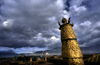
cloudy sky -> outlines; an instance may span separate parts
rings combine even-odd
[[[28,53],[33,54],[38,53],[47,52],[51,54],[61,54],[61,47],[60,32],[58,22],[59,21],[60,23],[63,17],[69,19],[67,18],[71,17],[71,24],[73,21],[74,25],[73,28],[77,37],[78,40],[77,40],[81,49],[83,54],[94,53],[100,53],[99,48],[100,50],[100,0],[61,0],[0,0],[0,57],[3,56],[15,55],[23,53],[26,54]]]

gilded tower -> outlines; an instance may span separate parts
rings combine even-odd
[[[58,21],[59,26],[60,26],[59,30],[61,30],[61,35],[62,49],[62,55],[63,61],[64,61],[69,65],[84,65],[83,56],[83,55],[78,44],[77,39],[77,38],[74,31],[72,27],[73,27],[74,24],[72,23],[71,25],[70,21],[70,17],[67,24],[67,19],[65,18],[63,18],[62,21],[63,24],[61,25]]]

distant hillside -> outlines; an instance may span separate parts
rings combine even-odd
[[[47,52],[51,54],[56,53],[61,53],[61,47],[56,47],[58,48],[54,48],[50,50],[40,51],[34,52],[37,53],[46,53]]]

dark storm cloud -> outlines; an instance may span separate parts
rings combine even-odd
[[[0,46],[5,47],[19,48],[26,47],[34,47],[43,48],[47,47],[47,51],[49,49],[53,49],[57,47],[61,47],[60,34],[58,23],[59,20],[61,23],[61,19],[64,17],[67,18],[71,16],[71,22],[75,23],[74,24],[73,28],[75,32],[78,39],[78,40],[80,47],[89,47],[95,45],[95,46],[98,45],[99,47],[100,29],[100,17],[99,19],[100,14],[99,12],[100,10],[99,5],[100,7],[99,0],[93,1],[95,0],[51,0],[35,0],[0,0],[0,3],[2,3],[0,6]],[[66,7],[65,5],[66,3]]]
[[[96,45],[92,46],[86,47],[81,47],[82,53],[85,54],[89,54],[100,53],[99,48],[100,50],[100,45]]]
[[[0,57],[11,57],[19,55],[17,54],[13,51],[13,50],[10,50],[6,51],[0,51]]]
[[[23,47],[30,46],[30,45],[27,40],[28,38],[27,39],[28,35],[27,37],[21,34],[17,34],[10,31],[8,31],[2,30],[0,33],[0,46],[8,47],[12,47],[16,48]],[[33,45],[32,44],[32,46],[33,46]]]
[[[69,11],[70,5],[70,0],[67,0],[65,3],[65,5],[67,5],[65,8],[65,10]]]
[[[76,24],[74,28],[77,38],[78,38],[78,42],[81,48],[82,47],[88,47],[96,45],[99,45],[100,47],[99,39],[100,41],[100,34],[99,27],[100,27],[98,23],[92,24],[92,21],[90,25],[88,20],[85,25],[85,21],[84,24],[84,26],[82,23],[77,25]],[[86,25],[87,24],[89,25]],[[98,25],[97,26],[97,24],[98,24]],[[91,26],[92,26],[92,27],[91,28]],[[79,33],[81,34],[78,34]],[[82,45],[82,46],[81,47],[81,45]]]
[[[30,0],[31,1],[23,0],[1,0],[5,3],[0,7],[0,10],[2,14],[1,16],[0,14],[1,19],[0,24],[0,46],[5,47],[19,48],[24,47],[35,47],[33,46],[37,47],[41,47],[39,48],[44,47],[42,48],[46,47],[53,48],[49,46],[51,46],[57,43],[59,41],[55,40],[58,39],[59,37],[59,33],[58,26],[57,22],[62,18],[64,14],[63,13],[63,2],[62,0],[56,1],[58,0],[52,0],[54,1],[49,0],[45,1],[45,0],[40,1],[36,1]],[[51,39],[54,35],[55,37],[55,39],[54,44],[52,39]],[[62,5],[59,5],[60,4]]]
[[[80,5],[80,6],[84,6],[90,10],[91,10],[91,6],[89,2],[91,1],[89,0],[83,0],[81,4]]]
[[[74,3],[73,4],[74,0],[70,0],[73,1],[69,3],[71,4],[70,11],[72,11],[71,14],[72,18],[73,16],[77,19],[74,20],[78,22],[78,23],[82,23],[84,21],[88,20],[92,22],[92,23],[96,22],[100,20],[99,15],[100,17],[100,12],[99,14],[100,8],[99,9],[100,4],[99,3],[100,1],[98,0],[94,1],[96,0],[78,0]],[[75,6],[76,6],[76,7],[75,8]],[[83,10],[83,11],[82,12],[82,10]]]
[[[71,11],[69,12],[71,16],[71,18],[74,18],[72,20],[74,23],[75,24],[74,27],[73,26],[75,32],[78,39],[78,40],[80,47],[85,47],[83,46],[88,47],[95,45],[99,45],[100,43],[97,42],[100,40],[100,35],[99,37],[100,33],[99,35],[100,31],[100,22],[99,24],[100,20],[100,17],[99,19],[100,13],[99,12],[100,10],[99,5],[100,7],[99,0],[96,1],[92,0],[79,0],[73,1],[75,0],[70,0],[69,4],[70,4],[69,10]]]

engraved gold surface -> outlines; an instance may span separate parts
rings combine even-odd
[[[76,39],[77,39],[74,31],[72,27],[74,25],[69,23],[65,23],[59,26],[61,27],[59,29],[61,30],[61,34],[62,48],[62,55],[63,61],[67,63],[69,65],[84,65],[83,56],[82,52],[81,52],[80,48]]]
[[[72,38],[76,38],[76,36],[73,29],[72,30],[72,26],[69,24],[65,24],[61,29],[61,40],[66,39]]]
[[[81,57],[82,59],[83,56],[81,52],[80,48],[77,41],[75,40],[69,40],[67,41],[63,41],[62,44],[62,57],[65,58],[76,58],[79,57],[77,58]]]
[[[83,59],[63,59],[63,63],[65,63],[67,65],[84,65],[84,63]]]

